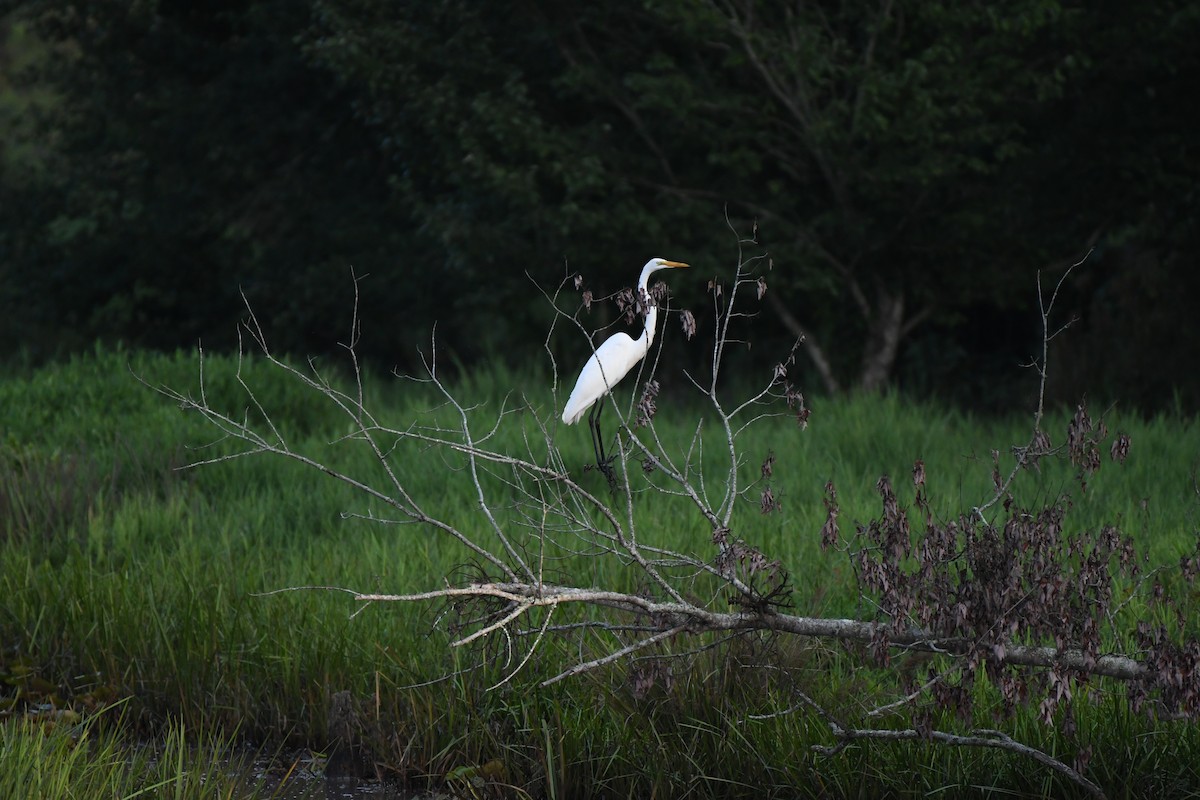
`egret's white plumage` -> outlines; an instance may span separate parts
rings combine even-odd
[[[657,308],[651,300],[648,305],[644,330],[636,340],[623,332],[616,333],[599,346],[583,367],[565,406],[562,417],[564,423],[573,424],[583,417],[584,413],[613,388],[648,352],[655,336],[657,319]],[[656,258],[647,262],[640,275],[637,288],[639,296],[646,292],[649,276],[653,273],[663,269],[688,267],[685,263]]]

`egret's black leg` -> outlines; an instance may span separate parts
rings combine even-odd
[[[600,418],[605,398],[603,394],[593,407],[587,418],[592,435],[594,450],[597,461],[597,466],[600,470],[609,480],[613,480],[611,465],[612,457],[606,456],[603,441],[603,437],[600,427]]]
[[[602,469],[606,461],[604,451],[602,436],[600,431],[599,420],[602,410],[604,402],[604,396],[602,395],[593,406],[588,416],[589,429],[591,433],[594,451],[596,458],[597,466]]]

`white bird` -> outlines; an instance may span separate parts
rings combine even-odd
[[[609,475],[608,463],[612,459],[606,459],[599,427],[599,417],[603,407],[603,399],[648,352],[656,333],[657,307],[648,297],[644,330],[636,340],[623,332],[615,333],[600,345],[585,364],[567,401],[562,416],[563,422],[568,425],[576,423],[591,408],[588,419],[599,468]],[[670,268],[687,268],[689,264],[653,257],[642,269],[637,286],[638,298],[645,297],[650,275],[657,271]]]

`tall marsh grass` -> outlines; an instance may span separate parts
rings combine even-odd
[[[193,734],[177,722],[164,724],[159,741],[137,744],[124,737],[121,727],[104,717],[119,716],[119,711],[110,710],[70,725],[23,720],[0,723],[0,798],[49,800],[169,798],[176,800],[269,797],[277,793],[284,780],[272,779],[256,765],[259,755],[248,753],[234,741],[211,734]],[[316,796],[311,787],[298,784],[287,796],[296,798]]]
[[[787,689],[738,647],[671,662],[671,678],[640,694],[624,664],[541,690],[536,684],[579,656],[553,640],[517,679],[488,691],[505,673],[489,667],[444,679],[471,660],[433,626],[439,607],[355,607],[341,591],[269,591],[314,585],[393,592],[429,589],[467,560],[463,549],[418,526],[375,524],[343,513],[380,511],[347,488],[297,464],[255,457],[188,471],[180,466],[234,446],[133,379],[181,387],[196,386],[196,357],[102,350],[0,384],[0,671],[11,676],[2,752],[27,768],[36,759],[71,755],[63,743],[14,734],[40,693],[13,664],[29,664],[62,706],[77,707],[88,697],[124,698],[124,729],[168,739],[185,729],[322,750],[338,745],[330,731],[337,713],[354,717],[358,752],[388,775],[436,785],[481,775],[548,797],[780,797],[1069,795],[1076,790],[1011,755],[913,746],[864,745],[828,759],[815,755],[809,745],[829,743],[820,721],[800,712],[754,719],[795,704]],[[846,528],[879,515],[874,485],[881,472],[892,475],[901,497],[915,458],[924,460],[930,498],[943,516],[961,514],[990,496],[993,448],[1007,470],[1011,445],[1027,440],[1029,417],[983,418],[890,395],[813,400],[808,431],[786,418],[766,420],[741,441],[749,480],[769,453],[777,457],[772,489],[783,507],[738,533],[792,570],[797,609],[810,614],[853,615],[858,601],[846,562],[819,549],[824,483],[836,483]],[[1193,548],[1200,515],[1194,476],[1200,471],[1200,432],[1192,418],[1129,418],[1116,409],[1107,424],[1130,434],[1134,447],[1125,466],[1107,463],[1080,493],[1070,465],[1048,462],[1015,486],[1022,499],[1072,497],[1068,523],[1083,531],[1113,522],[1134,536],[1155,563],[1171,563]],[[1078,741],[1021,719],[1022,736],[1064,755],[1086,740],[1093,748],[1093,775],[1116,797],[1136,797],[1151,785],[1173,795],[1199,789],[1200,740],[1193,725],[1154,722],[1124,709],[1120,687],[1098,685],[1094,704],[1083,707]],[[355,473],[375,475],[368,452],[340,440],[349,427],[327,403],[251,358],[241,368],[292,445]],[[764,641],[748,644],[796,669],[806,688],[852,714],[881,678],[848,651],[814,643]],[[446,478],[457,465],[440,454],[415,448],[395,461],[413,494],[464,529],[475,524],[476,498]],[[683,550],[705,549],[710,532],[673,499],[641,494],[637,507],[639,530],[663,546]],[[538,376],[500,372],[473,376],[467,399],[493,417],[506,397],[521,396],[541,417],[553,417],[554,398]],[[395,425],[445,412],[432,392],[387,376],[367,376],[376,414]],[[664,437],[685,448],[704,409],[684,396],[662,398],[657,423]],[[236,383],[232,358],[208,357],[205,374],[213,404],[257,414]],[[583,583],[620,585],[628,576],[580,558],[554,565]],[[555,439],[568,464],[585,464],[592,457],[586,429],[558,428]],[[523,448],[519,420],[498,433],[500,447]],[[1046,423],[1048,431],[1066,431],[1065,410]],[[605,492],[602,475],[579,473]],[[335,695],[351,698],[335,715]]]

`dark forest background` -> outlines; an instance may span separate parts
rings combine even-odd
[[[534,283],[551,290],[576,270],[598,296],[629,285],[651,255],[689,261],[697,269],[670,277],[675,304],[703,309],[705,283],[733,274],[737,233],[757,236],[773,263],[749,363],[768,367],[802,330],[809,338],[798,354],[806,391],[899,388],[987,410],[1023,403],[1030,373],[1020,369],[1038,350],[1037,275],[1047,286],[1091,250],[1066,287],[1061,321],[1079,320],[1056,344],[1053,392],[1066,402],[1083,393],[1145,409],[1193,410],[1200,401],[1200,195],[1200,2],[1157,2],[744,2],[732,0],[393,3],[379,0],[41,1],[0,10],[0,358],[27,364],[87,349],[97,340],[150,348],[233,347],[244,292],[266,322],[277,348],[301,354],[332,353],[348,334],[354,272],[362,276],[363,351],[382,368],[408,368],[437,322],[438,350],[466,370],[493,358],[519,365],[540,359],[551,310]],[[585,351],[575,335],[553,344],[571,363]],[[676,344],[680,359],[700,359],[703,349]]]

